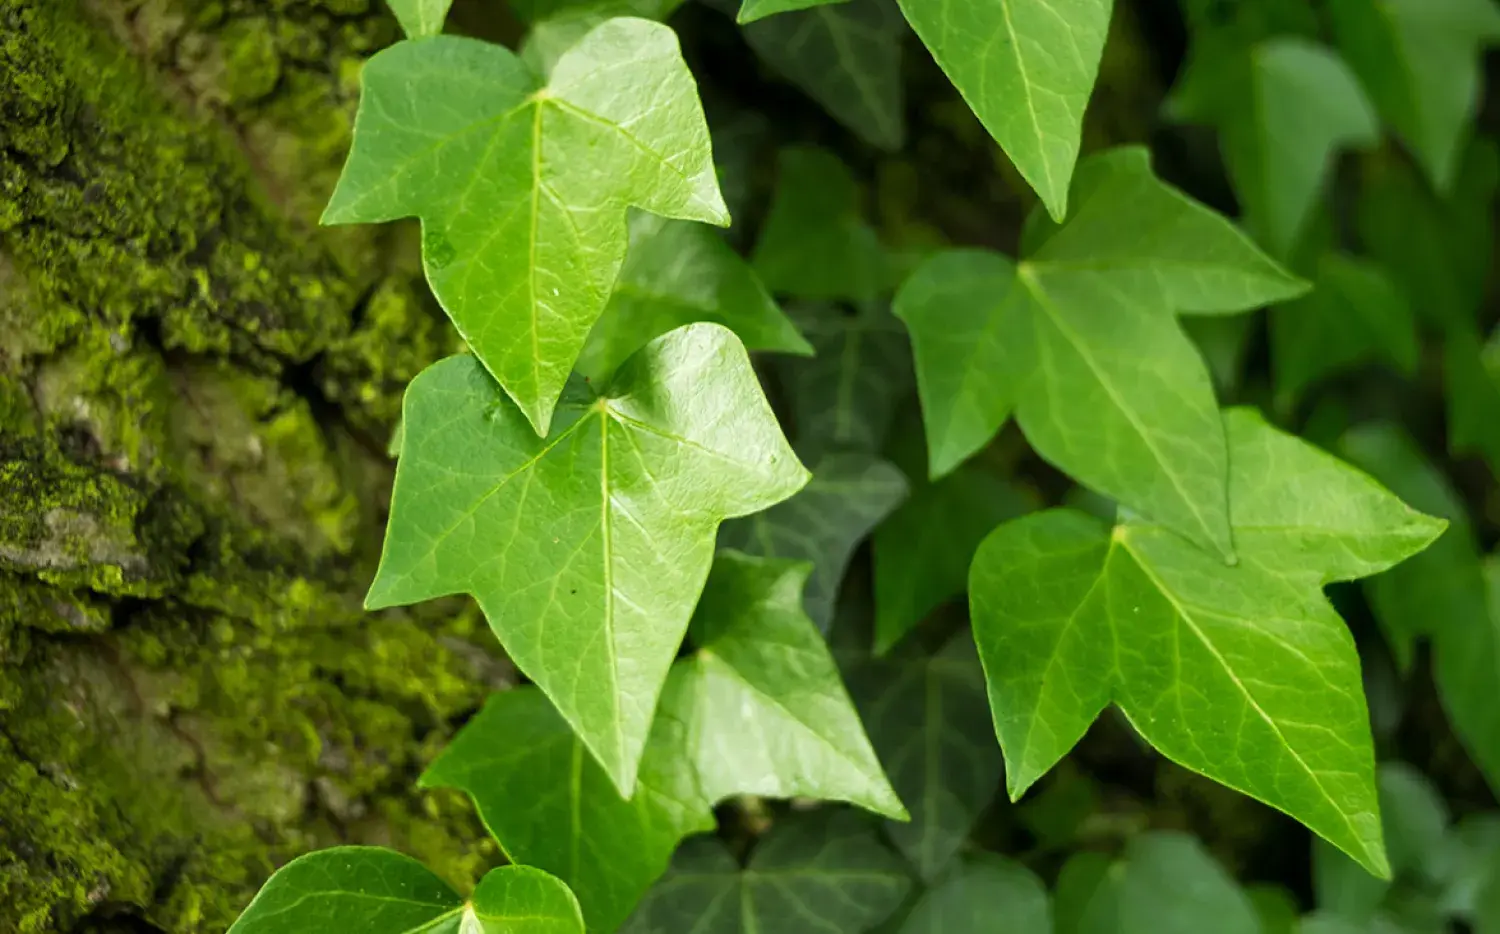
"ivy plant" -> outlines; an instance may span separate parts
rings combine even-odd
[[[1485,555],[1484,519],[1400,425],[1352,414],[1327,387],[1383,367],[1386,379],[1413,380],[1440,358],[1448,421],[1437,448],[1500,472],[1500,340],[1483,308],[1489,201],[1500,175],[1494,145],[1474,138],[1481,51],[1500,40],[1500,15],[1489,0],[1330,0],[1311,16],[1304,3],[1183,3],[1191,50],[1164,115],[1218,134],[1222,191],[1134,141],[1086,145],[1085,116],[1118,12],[1109,0],[753,0],[723,4],[756,57],[830,115],[819,143],[763,117],[726,131],[666,19],[679,4],[570,0],[512,4],[527,30],[516,51],[445,26],[450,0],[389,0],[406,36],[364,64],[351,151],[322,219],[331,225],[417,220],[424,277],[465,349],[424,369],[405,390],[385,543],[364,603],[372,611],[462,594],[475,602],[523,683],[494,693],[425,767],[420,787],[461,791],[508,862],[464,887],[387,848],[342,846],[293,859],[274,874],[231,930],[236,934],[319,932],[502,934],[914,934],[1011,932],[1344,931],[1415,915],[1500,926],[1500,829],[1493,816],[1455,820],[1420,770],[1386,761],[1385,690],[1430,657],[1445,720],[1490,789],[1499,789],[1500,564]],[[1114,730],[1312,831],[1313,905],[1272,886],[1244,887],[1191,835],[1137,827],[1102,848],[1075,847],[1098,797],[1064,760],[1090,730]],[[902,229],[892,158],[910,138],[901,61],[922,44],[976,130],[997,143],[1036,203],[1008,239]],[[996,813],[1031,829],[1033,851],[1007,851]],[[1263,385],[1246,376],[1249,353],[1267,354]]]

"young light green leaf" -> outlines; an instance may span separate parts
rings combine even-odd
[[[1316,43],[1296,37],[1280,37],[1243,49],[1208,36],[1201,43],[1169,105],[1179,119],[1219,128],[1226,160],[1249,226],[1275,254],[1285,256],[1293,249],[1314,205],[1333,170],[1336,153],[1346,147],[1371,147],[1379,140],[1379,121],[1353,73],[1336,54]]]
[[[668,217],[726,225],[729,219],[718,189],[706,126],[693,81],[670,28],[640,19],[620,18],[601,23],[558,60],[545,87],[519,58],[502,47],[451,35],[403,42],[372,57],[363,70],[361,102],[350,158],[322,219],[327,223],[379,222],[415,215],[423,220],[423,265],[434,292],[472,349],[542,436],[547,433],[554,407],[587,335],[605,305],[626,251],[626,207],[633,206]]]
[[[802,593],[810,568],[806,563],[753,558],[729,550],[718,555],[694,617],[689,638],[698,651],[675,667],[662,701],[664,714],[686,725],[687,754],[710,801],[738,793],[784,798],[805,797],[847,801],[901,821],[908,815],[881,768],[823,637],[802,610]]]
[[[1448,450],[1456,456],[1476,454],[1484,458],[1495,478],[1500,478],[1500,329],[1485,345],[1468,329],[1456,329],[1448,335],[1444,355],[1445,393],[1447,404]]]
[[[1002,761],[986,714],[984,680],[971,639],[962,634],[937,654],[867,661],[850,673],[851,690],[859,704],[872,741],[897,792],[912,812],[910,822],[886,824],[886,833],[924,880],[935,880],[950,863],[980,815],[994,798],[1002,773]]]
[[[481,818],[510,859],[548,871],[566,882],[577,896],[591,931],[616,931],[652,883],[666,870],[673,851],[684,836],[713,829],[712,802],[702,793],[690,763],[685,760],[683,726],[669,716],[657,716],[632,797],[627,801],[542,692],[530,686],[496,693],[422,775],[420,786],[460,788],[472,798]]]
[[[1112,0],[900,0],[904,15],[968,104],[1038,194],[1052,216],[1060,220],[1067,213],[1069,186],[1080,145],[1084,112],[1096,78],[1110,20]]]
[[[1466,330],[1476,327],[1476,313],[1483,300],[1490,269],[1494,236],[1490,208],[1500,181],[1500,152],[1491,140],[1477,142],[1469,148],[1453,191],[1447,197],[1438,197],[1416,171],[1396,159],[1370,163],[1363,176],[1356,219],[1359,234],[1366,251],[1399,283],[1415,310],[1445,331]]]
[[[790,395],[797,451],[812,461],[834,453],[853,451],[877,454],[883,451],[898,405],[908,396],[913,379],[908,345],[899,322],[881,307],[870,307],[852,316],[824,306],[794,309],[794,320],[815,348],[815,358],[778,360],[777,374]]]
[[[1480,52],[1500,41],[1500,10],[1489,0],[1331,0],[1328,7],[1340,48],[1385,118],[1413,151],[1436,188],[1449,191],[1456,175],[1465,135],[1478,109],[1481,75]]]
[[[906,31],[894,0],[746,0],[739,16],[747,43],[769,67],[818,103],[827,113],[872,146],[892,152],[901,149],[905,138],[905,119],[902,80],[902,46]],[[781,10],[797,10],[767,19],[760,18]]]
[[[1052,934],[1052,924],[1048,894],[1042,882],[1028,869],[1009,860],[986,855],[965,862],[952,874],[924,894],[899,930],[899,934],[1031,934]]]
[[[965,591],[969,566],[979,544],[994,527],[1033,508],[1032,500],[998,477],[979,469],[965,467],[934,483],[921,476],[911,478],[912,492],[906,502],[877,528],[873,541],[875,616],[875,653],[885,654],[935,608]]]
[[[752,255],[754,269],[773,292],[819,301],[866,301],[876,298],[887,284],[887,259],[874,231],[860,214],[858,186],[846,167],[832,153],[812,147],[789,147],[779,152],[776,192]]]
[[[276,872],[232,926],[230,934],[303,934],[331,930],[358,930],[376,934],[408,934],[415,931],[433,934],[457,934],[465,903],[450,887],[415,859],[378,847],[346,846],[318,851],[295,859]]]
[[[919,386],[934,469],[947,468],[987,442],[1012,406],[1028,440],[1040,455],[1089,487],[1228,557],[1233,554],[1225,500],[1226,454],[1212,386],[1204,363],[1177,323],[1173,311],[1222,314],[1294,297],[1305,289],[1222,218],[1154,178],[1145,149],[1125,148],[1092,158],[1079,167],[1073,216],[1060,227],[1035,214],[1027,237],[1033,253],[1017,266],[1009,289],[1001,292],[1006,262],[996,257],[938,255],[914,274],[915,290],[897,298],[918,349]],[[960,314],[972,322],[952,336]],[[950,284],[941,288],[926,287],[934,278]]]
[[[751,268],[712,229],[697,223],[670,220],[638,211],[630,218],[630,247],[607,307],[595,324],[577,362],[576,370],[596,383],[606,380],[621,363],[648,341],[681,325],[712,320],[733,330],[749,350],[774,351],[809,357],[814,351],[768,293]]]
[[[805,599],[806,611],[821,632],[829,628],[840,587],[856,547],[906,498],[907,482],[900,470],[888,463],[859,453],[828,454],[814,465],[812,479],[796,496],[766,511],[722,526],[719,545],[762,557],[795,559],[810,562],[813,568]]]
[[[387,0],[388,4],[408,37],[413,39],[440,34],[452,0]]]
[[[541,870],[528,866],[508,865],[491,870],[479,883],[459,925],[456,929],[457,934],[584,934],[585,924],[577,899],[563,882]],[[438,934],[436,929],[423,929],[422,934]]]
[[[540,439],[472,358],[456,357],[435,364],[412,381],[404,405],[405,434],[381,565],[365,602],[372,610],[457,593],[474,595],[511,658],[550,697],[624,795],[633,788],[656,700],[710,566],[719,521],[764,509],[799,490],[809,476],[783,439],[743,348],[731,332],[715,324],[695,324],[658,338],[629,360],[599,398],[571,400],[549,439]]]
[[[1119,934],[1199,934],[1208,930],[1220,934],[1260,934],[1260,924],[1252,904],[1231,876],[1191,837],[1178,833],[1159,831],[1134,837],[1128,846],[1123,880],[1120,886]]]
[[[1375,423],[1348,432],[1340,442],[1343,453],[1417,507],[1450,520],[1448,531],[1430,548],[1410,561],[1367,582],[1365,588],[1378,621],[1401,667],[1410,667],[1417,638],[1432,638],[1434,650],[1434,674],[1440,699],[1455,733],[1494,789],[1500,789],[1500,705],[1494,704],[1494,689],[1500,666],[1500,581],[1487,588],[1479,546],[1460,497],[1439,470],[1426,462],[1413,442],[1397,427]]]
[[[1073,746],[1107,703],[1117,704],[1144,738],[1169,758],[1292,815],[1379,875],[1387,871],[1377,812],[1371,737],[1354,645],[1346,627],[1321,593],[1322,584],[1376,574],[1422,549],[1440,533],[1444,523],[1415,512],[1363,475],[1296,438],[1278,432],[1249,410],[1233,410],[1224,417],[1230,452],[1229,501],[1240,562],[1229,567],[1161,527],[1131,520],[1111,530],[1079,512],[1054,510],[1018,519],[998,528],[980,548],[969,580],[972,615],[1012,797],[1018,796]]]
[[[1380,266],[1361,259],[1333,252],[1320,258],[1315,291],[1304,297],[1271,309],[1270,331],[1277,392],[1293,400],[1321,377],[1372,359],[1390,363],[1399,373],[1412,375],[1418,363],[1419,345],[1416,316],[1402,291]]]
[[[897,856],[882,845],[873,832],[850,813],[823,813],[789,823],[780,823],[756,847],[744,870],[716,839],[695,838],[682,846],[669,873],[650,893],[620,934],[766,934],[861,934],[894,912],[912,885]]]

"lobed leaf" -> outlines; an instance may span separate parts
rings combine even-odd
[[[360,930],[375,934],[403,934],[419,930],[433,934],[457,934],[465,903],[450,887],[419,862],[393,851],[377,847],[351,846],[326,849],[301,856],[276,871],[230,929],[231,934],[298,934],[333,929]]]
[[[989,934],[1002,929],[1007,934],[1053,934],[1048,892],[1035,874],[1011,860],[985,855],[964,862],[954,873],[924,894],[899,930],[899,934]],[[1003,918],[1003,928],[997,928],[996,921]]]
[[[365,602],[373,610],[457,593],[473,594],[510,657],[551,699],[624,795],[631,793],[658,695],[712,561],[713,540],[722,519],[757,512],[793,494],[808,476],[782,437],[741,345],[729,331],[715,324],[694,324],[658,338],[632,357],[598,398],[571,397],[549,439],[540,439],[472,358],[454,357],[431,366],[409,386],[404,407],[405,432],[381,564]]]
[[[556,61],[545,87],[519,57],[499,46],[450,35],[399,42],[366,63],[351,155],[323,217],[325,223],[379,222],[415,215],[423,220],[423,264],[434,292],[469,345],[542,436],[547,434],[558,396],[593,324],[603,310],[626,252],[626,208],[633,206],[668,217],[725,225],[730,221],[718,189],[707,130],[694,85],[671,29],[645,20],[618,17],[598,25]]]

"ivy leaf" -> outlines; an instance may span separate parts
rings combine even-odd
[[[1249,410],[1233,410],[1224,418],[1230,451],[1229,499],[1240,562],[1230,567],[1160,527],[1132,520],[1110,530],[1092,518],[1070,510],[1053,510],[1017,519],[997,529],[981,547],[971,573],[970,596],[974,626],[1013,799],[1060,759],[1107,704],[1115,702],[1145,739],[1170,759],[1293,815],[1379,876],[1388,872],[1377,812],[1371,737],[1353,639],[1320,590],[1323,584],[1375,574],[1420,551],[1442,531],[1443,523],[1409,509],[1373,481],[1300,440],[1278,432]]]
[[[984,681],[971,638],[958,636],[938,654],[868,661],[851,673],[851,688],[859,703],[874,745],[901,799],[909,803],[910,822],[886,824],[886,834],[925,880],[934,880],[950,864],[978,817],[993,799],[1002,775],[1002,761],[986,714]]]
[[[897,856],[882,845],[871,830],[849,813],[823,813],[793,822],[778,824],[756,847],[743,870],[719,841],[701,837],[686,842],[674,860],[672,870],[648,895],[621,934],[678,934],[690,930],[700,934],[861,934],[896,910],[912,885]]]
[[[842,162],[827,151],[811,147],[788,147],[779,152],[777,185],[771,206],[751,257],[756,272],[773,292],[819,301],[871,300],[884,288],[887,259],[873,229],[861,218],[857,183]]]
[[[776,14],[792,12],[831,3],[847,2],[847,0],[743,0],[736,18],[737,23],[744,25]]]
[[[576,18],[593,18],[600,20],[613,16],[632,16],[662,22],[682,4],[685,0],[512,0],[507,5],[518,17],[536,28],[547,22],[561,22]]]
[[[1436,188],[1449,191],[1457,173],[1464,136],[1477,113],[1481,78],[1480,52],[1500,40],[1500,13],[1491,0],[1384,0],[1378,4],[1363,0],[1331,0],[1328,7],[1340,48],[1385,118],[1413,151]]]
[[[881,768],[823,637],[802,610],[802,593],[810,568],[806,563],[755,558],[732,551],[721,551],[714,565],[689,632],[696,653],[675,666],[661,705],[666,714],[684,725],[688,750],[684,756],[694,764],[703,791],[711,801],[739,793],[782,798],[805,797],[847,801],[901,821],[908,815]]]
[[[1127,849],[1124,874],[1119,887],[1119,934],[1196,934],[1210,930],[1220,934],[1260,934],[1260,924],[1252,903],[1238,885],[1195,839],[1183,834],[1157,831],[1133,837]]]
[[[1226,453],[1209,374],[1199,354],[1182,331],[1172,312],[1233,313],[1299,295],[1306,286],[1276,265],[1224,219],[1154,178],[1145,149],[1125,148],[1092,158],[1079,168],[1073,216],[1059,227],[1036,215],[1028,233],[1033,253],[1008,273],[1009,260],[971,251],[938,255],[916,270],[897,296],[896,307],[912,335],[933,476],[939,476],[988,442],[1014,407],[1021,428],[1037,453],[1091,488],[1228,557],[1233,554],[1225,497]]]
[[[893,464],[858,453],[826,454],[813,468],[811,481],[797,495],[761,513],[723,525],[719,545],[761,557],[798,559],[812,563],[805,601],[807,612],[820,631],[826,632],[831,622],[839,589],[857,546],[904,500],[908,489],[904,475]]]
[[[985,536],[997,525],[1032,509],[1032,503],[1011,485],[986,471],[964,466],[938,482],[927,482],[925,475],[912,478],[912,495],[876,530],[873,541],[875,616],[875,653],[885,654],[937,607],[964,592],[973,555]]]
[[[450,887],[419,862],[401,854],[378,847],[349,846],[331,848],[300,856],[276,871],[230,929],[231,934],[292,934],[332,929],[356,929],[378,934],[404,934],[415,930],[456,933],[464,902]]]
[[[1440,700],[1456,735],[1494,789],[1500,789],[1500,707],[1494,703],[1494,687],[1500,668],[1500,581],[1491,578],[1489,586],[1475,533],[1460,498],[1437,469],[1425,461],[1413,442],[1394,426],[1375,423],[1348,432],[1339,443],[1344,454],[1419,508],[1449,520],[1448,530],[1423,554],[1366,582],[1365,589],[1377,619],[1400,667],[1410,668],[1416,640],[1428,636],[1434,643],[1434,675]]]
[[[797,450],[812,460],[834,453],[856,451],[875,454],[884,450],[898,405],[908,397],[912,383],[911,352],[899,322],[880,307],[871,307],[851,316],[831,309],[821,307],[798,309],[793,316],[815,350],[814,358],[780,360],[777,372],[790,397]]]
[[[558,60],[545,87],[519,58],[502,47],[452,35],[405,41],[377,54],[365,66],[351,155],[323,217],[325,223],[381,222],[414,215],[422,218],[424,269],[436,295],[471,348],[543,436],[583,341],[605,305],[627,249],[626,208],[631,205],[663,216],[726,225],[729,220],[717,184],[706,126],[693,81],[670,28],[643,20],[619,17],[599,25]]]
[[[1418,364],[1419,344],[1415,314],[1402,291],[1380,266],[1355,257],[1330,252],[1319,260],[1315,291],[1304,297],[1271,309],[1270,330],[1277,392],[1294,399],[1321,377],[1369,360],[1386,361],[1402,374],[1413,375]]]
[[[1052,934],[1052,921],[1047,892],[1041,881],[1028,869],[1009,860],[985,855],[965,862],[955,873],[923,895],[900,930],[900,934],[992,934],[997,931],[997,919],[1003,919],[1004,934]]]
[[[1038,194],[1052,216],[1060,220],[1067,214],[1069,186],[1080,145],[1084,112],[1096,78],[1108,30],[1112,0],[900,0],[907,19],[973,111]]]
[[[764,63],[819,104],[827,113],[872,146],[891,152],[900,151],[906,138],[902,79],[902,46],[906,31],[899,11],[892,0],[846,0],[832,3],[824,0],[745,0],[740,16],[746,41]],[[753,9],[756,20],[778,9],[798,10],[750,24],[747,14]]]
[[[593,381],[604,381],[624,360],[650,340],[680,326],[701,321],[717,322],[733,330],[750,351],[774,351],[809,357],[814,351],[770,296],[751,268],[707,226],[636,212],[630,218],[630,247],[607,307],[593,327],[575,368]]]
[[[412,39],[440,34],[452,0],[386,0],[406,35]]]
[[[378,847],[346,846],[319,851],[293,860],[273,875],[229,931],[233,934],[309,934],[330,930],[353,930],[372,934],[585,934],[576,899],[562,882],[533,867],[507,866],[490,871],[480,882],[468,904],[422,864],[406,856]]]
[[[696,323],[656,339],[627,362],[599,398],[571,398],[550,438],[540,439],[473,359],[459,356],[435,364],[412,381],[404,403],[405,433],[381,564],[365,602],[371,610],[457,593],[473,594],[516,665],[549,696],[624,795],[631,791],[659,692],[710,567],[716,528],[722,519],[757,512],[793,494],[808,476],[782,437],[741,344],[722,326]]]
[[[1219,128],[1226,160],[1248,223],[1275,254],[1285,256],[1292,250],[1333,170],[1336,153],[1346,147],[1373,147],[1379,140],[1379,120],[1352,71],[1335,53],[1316,43],[1296,37],[1280,37],[1243,49],[1209,38],[1203,40],[1169,106],[1178,119]]]
[[[1495,413],[1500,413],[1500,331],[1485,345],[1469,330],[1456,330],[1447,337],[1444,356],[1445,394],[1447,403],[1448,445],[1450,453],[1460,456],[1476,453],[1485,459],[1495,477],[1500,478],[1500,420]]]
[[[632,797],[627,801],[542,692],[529,686],[494,694],[422,775],[420,786],[458,788],[472,797],[481,819],[511,860],[543,869],[566,882],[576,894],[591,931],[614,931],[626,919],[646,890],[666,869],[677,844],[689,834],[713,830],[712,802],[700,790],[696,776],[682,757],[685,739],[681,725],[666,715],[655,721]]]

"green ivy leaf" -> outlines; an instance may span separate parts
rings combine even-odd
[[[847,0],[742,0],[736,19],[737,23],[745,25],[775,14],[793,12],[831,3],[849,2]]]
[[[576,370],[596,382],[605,380],[623,361],[650,340],[680,326],[701,321],[717,322],[733,330],[750,351],[774,351],[809,357],[814,350],[776,304],[751,268],[710,228],[700,224],[670,220],[637,211],[630,219],[630,246],[609,303],[594,326],[576,364]]]
[[[1069,187],[1080,145],[1084,112],[1093,89],[1109,25],[1112,1],[1104,0],[900,0],[904,15],[969,105],[1039,195],[1052,217],[1061,220],[1067,212]]]
[[[739,340],[718,324],[695,324],[658,338],[628,361],[599,398],[570,398],[549,439],[540,439],[472,358],[456,357],[435,364],[412,381],[404,403],[405,433],[381,564],[365,602],[371,610],[458,593],[473,594],[514,663],[546,692],[623,793],[631,791],[660,689],[711,565],[715,530],[721,520],[762,510],[799,490],[809,476],[783,438]]]
[[[894,912],[912,885],[897,856],[881,844],[873,831],[849,813],[824,813],[778,826],[757,845],[743,870],[719,841],[702,838],[690,839],[680,850],[668,875],[653,889],[621,934],[762,934],[861,934]]]
[[[1372,575],[1421,550],[1441,532],[1444,523],[1415,512],[1363,475],[1305,443],[1273,429],[1250,410],[1233,410],[1224,418],[1230,451],[1229,497],[1240,563],[1229,567],[1162,528],[1132,520],[1111,529],[1078,512],[1054,510],[1018,519],[998,528],[978,551],[969,584],[972,615],[1012,798],[1019,795],[1073,746],[1107,703],[1117,703],[1144,738],[1169,758],[1289,813],[1381,876],[1388,871],[1378,820],[1369,725],[1353,639],[1321,592],[1322,584]]]
[[[1444,355],[1445,394],[1447,403],[1448,450],[1457,457],[1476,453],[1485,459],[1495,477],[1500,478],[1500,401],[1500,331],[1485,345],[1469,330],[1456,330],[1447,337]]]
[[[387,0],[389,6],[408,37],[412,39],[440,34],[452,0]]]
[[[873,541],[875,616],[875,653],[884,655],[931,612],[965,590],[970,563],[979,544],[994,527],[1033,508],[1032,500],[989,472],[965,466],[936,482],[928,482],[924,470],[911,478],[912,493],[899,509],[877,528]]]
[[[1118,934],[1118,877],[1123,875],[1123,868],[1112,864],[1110,858],[1099,852],[1082,850],[1069,857],[1059,872],[1054,895],[1056,934]]]
[[[467,903],[419,861],[379,847],[346,846],[315,852],[292,861],[274,874],[231,928],[232,934],[317,934],[328,930],[357,931],[367,934],[585,934],[577,900],[563,883],[534,867],[503,866],[486,874]]]
[[[1073,217],[1059,227],[1036,215],[1027,235],[1034,251],[1008,275],[1009,260],[972,251],[939,254],[914,272],[897,296],[896,308],[911,332],[933,475],[939,476],[988,442],[1014,407],[1020,426],[1036,452],[1083,484],[1228,557],[1233,554],[1225,497],[1226,453],[1210,378],[1201,357],[1182,331],[1172,312],[1231,313],[1296,296],[1306,287],[1275,264],[1224,219],[1154,178],[1145,149],[1126,148],[1092,158],[1079,168]]]
[[[901,149],[906,136],[902,76],[902,44],[907,32],[894,0],[745,0],[740,16],[746,41],[764,63],[819,104],[827,113],[872,146],[891,152]],[[747,14],[754,8],[755,19],[783,9],[796,11],[750,24]]]
[[[1387,121],[1412,149],[1436,188],[1448,191],[1457,175],[1464,137],[1477,114],[1481,80],[1480,52],[1500,40],[1500,10],[1489,0],[1333,0],[1327,5],[1341,50]]]
[[[632,206],[673,218],[725,225],[730,221],[717,186],[707,129],[694,85],[671,29],[645,20],[622,18],[600,24],[558,60],[545,87],[519,58],[502,47],[451,35],[399,42],[366,63],[351,155],[323,217],[325,223],[380,222],[414,215],[422,218],[424,269],[435,293],[474,352],[520,407],[539,435],[546,435],[559,394],[590,329],[604,308],[627,249],[626,208]]]
[[[537,27],[547,22],[565,21],[576,17],[600,20],[612,16],[633,16],[660,22],[666,20],[685,0],[509,0],[506,6],[521,19]]]
[[[1270,310],[1270,330],[1277,392],[1294,400],[1319,378],[1370,360],[1389,362],[1398,372],[1409,376],[1415,372],[1420,352],[1416,316],[1402,291],[1380,266],[1358,258],[1330,252],[1319,260],[1315,291],[1308,295]]]
[[[1373,147],[1379,140],[1379,119],[1351,70],[1335,53],[1316,43],[1297,37],[1278,37],[1245,49],[1211,37],[1201,43],[1169,105],[1178,119],[1219,128],[1225,158],[1246,215],[1246,223],[1276,255],[1290,254],[1333,170],[1336,153],[1346,147]]]
[[[1426,552],[1364,584],[1377,619],[1399,665],[1409,669],[1413,656],[1417,638],[1431,637],[1434,647],[1434,674],[1440,699],[1455,733],[1494,789],[1500,789],[1500,706],[1494,703],[1496,673],[1500,671],[1500,581],[1487,582],[1477,539],[1460,498],[1437,469],[1425,461],[1415,444],[1394,426],[1375,423],[1348,432],[1340,442],[1342,452],[1409,502],[1449,521],[1449,529]]]
[[[1030,870],[1010,860],[984,855],[967,861],[942,882],[924,894],[900,929],[900,934],[992,934],[997,931],[997,919],[1003,918],[1004,934],[1052,934],[1052,923],[1047,891],[1041,881]]]
[[[294,859],[276,872],[232,926],[230,934],[298,934],[332,929],[361,930],[377,934],[405,934],[412,931],[456,934],[465,902],[445,883],[418,861],[393,851],[377,847],[350,846],[321,850]]]
[[[712,801],[734,794],[845,800],[900,821],[909,817],[881,768],[823,637],[802,610],[802,592],[811,568],[805,563],[755,558],[726,550],[716,560],[689,632],[697,652],[675,667],[661,704],[665,714],[685,725],[689,759],[694,765],[703,791]]]
[[[797,450],[814,461],[832,453],[855,451],[876,454],[884,451],[897,408],[908,397],[912,383],[911,352],[899,321],[877,306],[850,316],[825,307],[795,309],[794,318],[815,349],[814,358],[778,360],[777,374],[790,397]]]
[[[902,501],[908,491],[905,477],[895,466],[860,453],[833,453],[825,456],[813,466],[812,480],[798,494],[764,512],[723,525],[720,537],[720,547],[736,549],[752,555],[809,561],[813,568],[805,599],[808,614],[820,631],[828,631],[839,590],[856,548]]]
[[[886,825],[886,833],[924,880],[935,880],[950,863],[984,809],[991,803],[1004,770],[986,711],[984,681],[971,638],[961,634],[938,654],[867,661],[851,672],[851,688],[861,708],[872,741],[901,799],[909,804],[911,821]]]
[[[1237,884],[1195,839],[1180,833],[1158,831],[1133,837],[1127,849],[1124,874],[1119,888],[1119,934],[1199,934],[1208,930],[1220,934],[1260,934],[1260,922],[1251,902]]]
[[[812,147],[788,147],[779,152],[777,185],[772,203],[752,255],[752,264],[770,290],[808,300],[833,301],[874,299],[885,287],[888,261],[873,229],[864,220],[860,212],[858,186],[846,167],[832,153]]]
[[[666,869],[677,844],[689,834],[713,830],[712,801],[701,792],[695,774],[683,755],[685,741],[681,725],[667,716],[657,717],[643,757],[637,784],[628,802],[543,693],[532,686],[495,693],[422,775],[420,786],[458,788],[472,797],[481,818],[511,860],[544,869],[566,882],[575,892],[591,931],[614,931],[627,918],[644,892]]]

